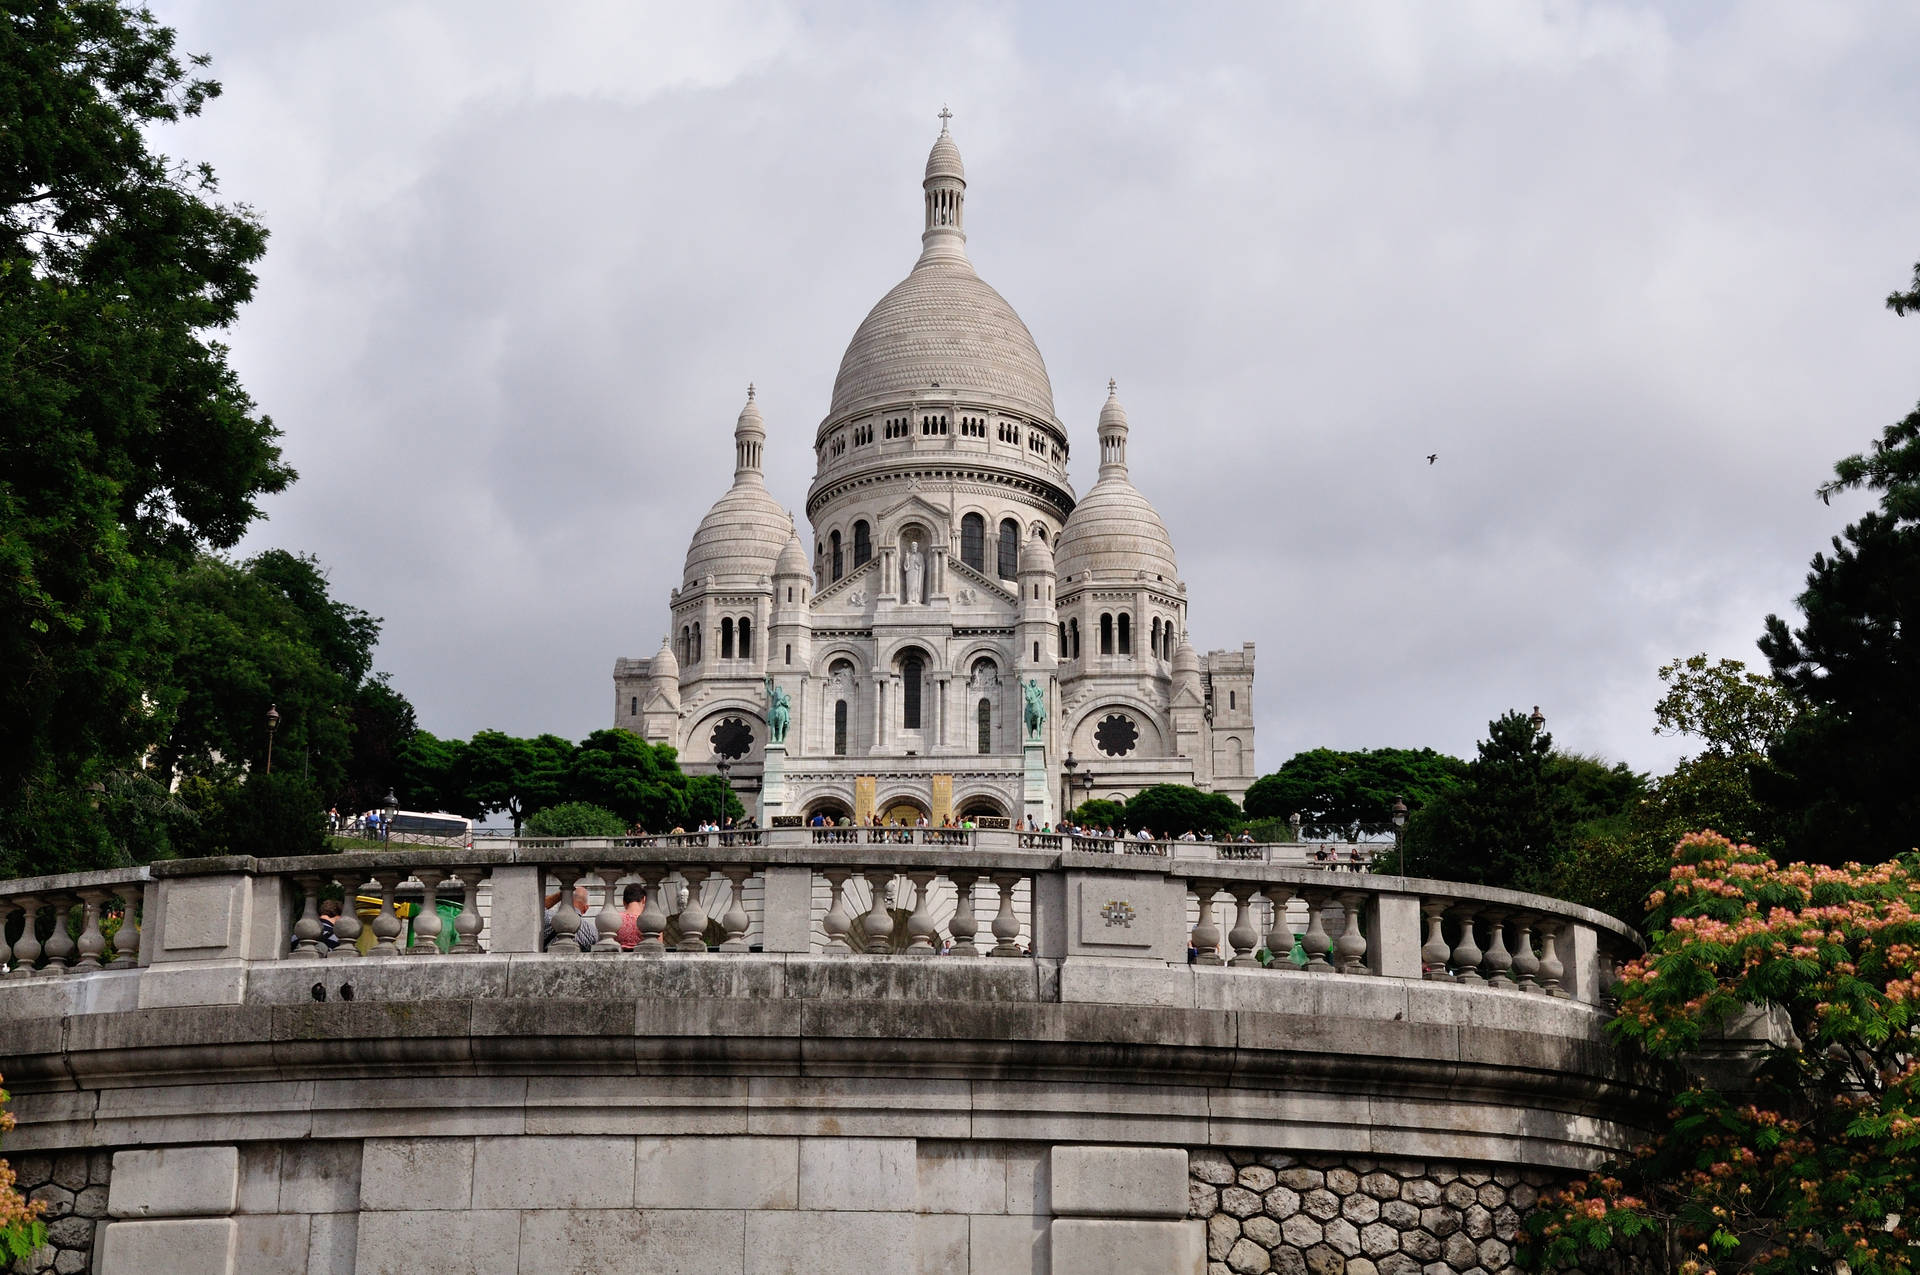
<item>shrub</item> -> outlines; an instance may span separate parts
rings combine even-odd
[[[539,810],[527,819],[524,827],[525,835],[543,837],[611,837],[625,835],[627,826],[620,816],[603,807],[584,802],[566,802]]]

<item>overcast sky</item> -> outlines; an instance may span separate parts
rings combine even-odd
[[[1863,503],[1822,507],[1813,487],[1920,397],[1920,326],[1881,307],[1920,255],[1920,9],[1904,3],[1568,4],[935,5],[334,3],[307,6],[163,1],[155,7],[226,86],[202,119],[161,134],[164,150],[217,166],[226,197],[254,205],[272,232],[257,298],[231,336],[235,364],[302,475],[247,542],[317,554],[338,596],[385,618],[377,660],[441,736],[488,728],[579,737],[612,721],[612,660],[656,651],[691,531],[731,479],[731,428],[749,379],[759,384],[772,492],[798,511],[844,343],[918,253],[921,170],[945,102],[967,167],[972,260],[1027,321],[1046,359],[1082,493],[1094,479],[1093,427],[1111,375],[1130,414],[1132,475],[1171,529],[1200,650],[1258,643],[1258,764],[1264,773],[1303,747],[1430,746],[1470,756],[1490,716],[1539,703],[1560,746],[1662,769],[1683,747],[1651,735],[1660,663],[1701,650],[1750,660],[1767,612],[1789,611],[1810,557]]]

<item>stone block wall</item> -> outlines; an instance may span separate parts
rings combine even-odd
[[[1209,1275],[1521,1275],[1513,1255],[1526,1215],[1567,1176],[1490,1165],[1204,1149],[1190,1153],[1190,1216],[1206,1222]]]
[[[47,1205],[43,1217],[48,1227],[48,1243],[32,1255],[7,1267],[8,1275],[78,1275],[91,1269],[97,1224],[107,1216],[112,1152],[95,1151],[52,1154],[29,1154],[7,1157],[16,1173],[18,1190],[27,1198]]]

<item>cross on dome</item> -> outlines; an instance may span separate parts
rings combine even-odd
[[[953,117],[952,113],[944,103],[942,110],[938,113],[938,117],[942,122],[942,133],[948,132],[948,127],[947,122]]]

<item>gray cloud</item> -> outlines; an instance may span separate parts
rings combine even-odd
[[[1742,5],[1672,12],[1616,5],[1018,6],[350,5],[311,9],[161,4],[188,48],[210,51],[228,94],[162,145],[218,166],[228,195],[257,205],[274,233],[258,299],[232,338],[242,378],[281,426],[302,479],[252,539],[320,554],[340,594],[387,619],[380,657],[433,730],[583,733],[608,721],[610,661],[655,650],[688,536],[731,477],[730,426],[749,378],[760,385],[774,494],[798,510],[812,469],[811,444],[846,339],[917,251],[919,171],[944,99],[969,168],[971,255],[1035,331],[1086,488],[1106,377],[1117,376],[1132,420],[1135,476],[1174,534],[1200,646],[1259,642],[1261,766],[1313,745],[1423,745],[1467,753],[1490,715],[1541,703],[1561,744],[1653,767],[1676,752],[1649,732],[1659,662],[1700,649],[1749,658],[1764,613],[1789,609],[1807,559],[1848,515],[1810,498],[1826,468],[1913,402],[1916,333],[1878,306],[1917,255],[1920,15],[1894,4]]]

